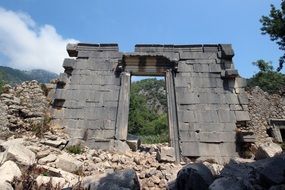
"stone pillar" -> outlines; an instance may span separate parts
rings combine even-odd
[[[130,73],[126,72],[122,72],[121,75],[121,85],[119,99],[118,110],[116,124],[116,136],[115,136],[117,140],[123,140],[123,141],[127,140],[128,128],[128,117],[129,113],[130,93],[131,77]]]
[[[173,147],[175,151],[175,156],[176,162],[180,162],[180,153],[178,128],[178,123],[177,114],[176,101],[174,85],[173,72],[172,70],[167,70],[166,73],[165,80],[166,84],[168,112],[169,138],[171,147]]]

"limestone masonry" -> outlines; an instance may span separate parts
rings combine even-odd
[[[118,44],[80,44],[68,44],[67,49],[70,57],[76,57],[65,59],[63,65],[65,71],[59,78],[53,101],[53,123],[64,127],[72,138],[83,140],[92,148],[109,149],[126,147],[128,121],[130,81],[131,76],[165,76],[167,95],[170,145],[174,148],[176,160],[180,160],[181,156],[199,158],[197,157],[227,159],[237,155],[236,136],[237,127],[249,120],[248,109],[248,99],[244,89],[246,81],[240,77],[234,67],[232,60],[234,53],[230,45],[223,44],[211,45],[135,45],[135,53],[125,53],[119,52]]]

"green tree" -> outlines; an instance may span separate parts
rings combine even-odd
[[[251,78],[248,81],[248,87],[250,88],[256,86],[258,86],[265,91],[269,92],[270,93],[278,93],[285,85],[285,75],[279,72],[275,71],[274,70],[273,65],[272,67],[271,62],[267,62],[263,60],[259,60],[255,62],[252,63],[255,65],[259,68],[260,71]]]
[[[259,20],[262,24],[262,28],[261,29],[263,35],[267,34],[269,35],[271,40],[276,42],[278,45],[280,50],[285,51],[285,0],[281,0],[281,9],[277,9],[274,5],[271,4],[271,8],[269,16],[264,16]],[[280,57],[279,62],[279,66],[276,71],[280,71],[283,67],[283,65],[285,61],[285,53]]]
[[[168,133],[167,114],[166,112],[160,113],[153,104],[158,100],[162,107],[166,110],[167,106],[166,94],[165,93],[165,84],[163,80],[151,79],[146,79],[132,83],[131,87],[130,98],[130,105],[128,127],[128,133],[138,135],[142,138],[143,143],[153,143],[166,142],[168,139]]]

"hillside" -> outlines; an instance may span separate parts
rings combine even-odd
[[[35,70],[26,71],[22,71],[17,69],[15,69],[8,67],[0,66],[0,81],[3,81],[12,85],[20,83],[24,81],[36,80],[41,83],[46,83],[55,78],[58,76],[57,74],[47,71],[39,69]]]
[[[131,88],[130,102],[129,125],[129,133],[139,135],[145,143],[164,142],[168,140],[168,135],[167,112],[167,102],[166,95],[165,84],[164,80],[158,80],[154,78],[149,78],[151,79],[146,79],[132,83]]]

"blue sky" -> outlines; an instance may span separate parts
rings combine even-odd
[[[126,0],[87,0],[83,1],[67,0],[51,0],[47,1],[33,0],[1,0],[0,5],[4,16],[0,16],[0,64],[26,69],[38,67],[45,67],[49,70],[61,67],[63,57],[67,56],[64,51],[67,42],[114,43],[118,43],[121,51],[128,52],[133,51],[135,43],[185,44],[232,43],[235,53],[234,62],[241,76],[248,78],[259,70],[250,63],[259,59],[264,59],[272,62],[276,68],[278,64],[278,59],[282,53],[274,42],[271,42],[268,36],[261,35],[260,29],[261,25],[259,20],[262,15],[268,15],[270,8],[270,3],[280,7],[280,0],[252,0],[248,1],[234,0],[175,0],[146,0],[142,1]],[[27,26],[20,29],[14,26],[21,21]],[[10,22],[6,22],[13,14],[20,17],[20,21],[13,17]],[[15,46],[20,55],[11,52]],[[21,31],[18,34],[9,30]],[[33,42],[29,45],[24,45],[25,43],[29,44],[29,40]],[[59,58],[50,59],[54,55]],[[17,44],[18,39],[22,44]],[[53,71],[59,72],[60,68]],[[54,49],[62,49],[57,51]]]

